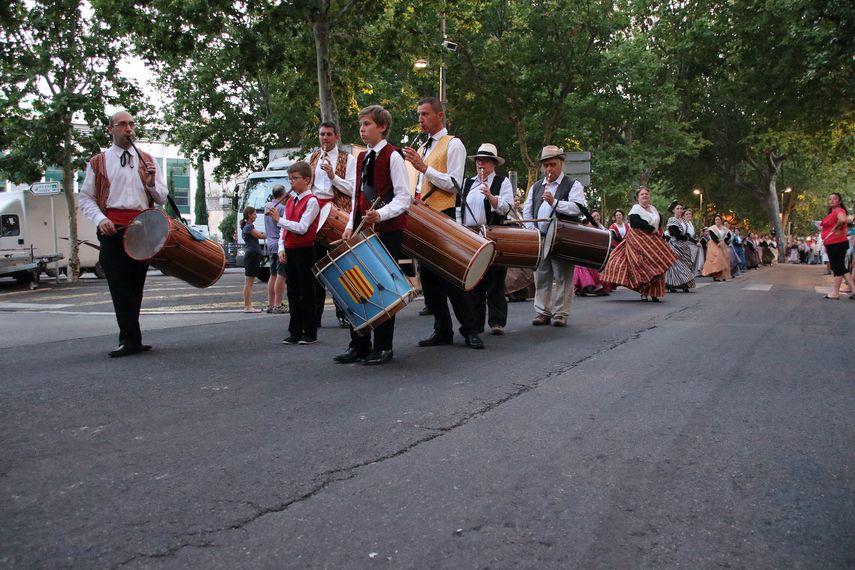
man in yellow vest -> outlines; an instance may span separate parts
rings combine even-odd
[[[416,193],[427,205],[456,220],[457,195],[452,178],[459,184],[463,183],[466,155],[466,150],[461,140],[449,134],[443,125],[444,111],[441,101],[433,96],[419,100],[417,107],[420,129],[429,135],[428,141],[418,150],[408,147],[403,149],[405,158],[420,173],[417,180]],[[448,304],[449,300],[460,325],[459,331],[468,347],[480,349],[485,347],[479,335],[469,297],[465,292],[422,265],[420,276],[426,307],[434,314],[434,330],[431,336],[418,342],[422,347],[452,344],[454,335]]]

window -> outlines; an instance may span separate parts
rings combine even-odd
[[[167,187],[172,194],[179,211],[184,214],[190,215],[190,192],[189,160],[185,159],[168,159],[166,161],[166,179]]]
[[[62,186],[63,176],[62,169],[55,167],[50,167],[46,170],[44,178],[46,182],[50,182],[54,181],[59,183],[60,187]]]
[[[11,237],[20,235],[20,230],[19,219],[17,215],[2,215],[0,218],[0,237]]]

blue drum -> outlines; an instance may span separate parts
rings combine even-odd
[[[335,302],[343,311],[356,332],[364,332],[375,328],[390,318],[414,298],[414,291],[410,283],[377,235],[370,230],[366,230],[335,247],[315,265],[314,270],[316,276],[331,294]]]

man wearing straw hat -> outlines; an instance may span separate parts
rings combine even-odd
[[[563,149],[554,145],[548,145],[542,148],[539,160],[545,178],[535,182],[529,190],[523,209],[524,218],[546,220],[541,222],[526,222],[526,227],[533,229],[538,228],[544,236],[550,224],[549,219],[556,217],[561,220],[572,221],[579,221],[580,210],[576,203],[587,206],[583,187],[581,183],[566,176],[563,171],[565,153]],[[534,304],[536,315],[531,323],[536,326],[551,325],[565,328],[573,299],[573,284],[574,264],[548,260],[542,260],[534,274],[536,292]]]
[[[459,221],[463,225],[475,229],[482,226],[502,224],[514,201],[513,188],[508,178],[495,173],[496,167],[504,164],[505,160],[498,155],[496,146],[490,143],[483,143],[475,154],[468,157],[476,163],[477,175],[465,180],[462,190],[462,202]],[[483,332],[486,319],[491,329],[491,334],[498,335],[504,334],[504,328],[507,322],[507,298],[505,294],[505,282],[507,274],[507,266],[492,265],[488,270],[481,282],[469,293],[470,300],[474,313],[476,326]]]
[[[120,111],[111,116],[107,129],[114,143],[110,148],[92,157],[89,161],[78,198],[81,211],[96,225],[100,246],[99,261],[105,272],[119,328],[119,346],[109,353],[109,357],[122,357],[150,350],[151,346],[143,345],[139,317],[148,264],[131,259],[124,250],[123,239],[126,227],[140,211],[166,202],[168,193],[166,185],[155,160],[148,154],[138,150],[131,144],[135,136],[135,123],[131,113]]]

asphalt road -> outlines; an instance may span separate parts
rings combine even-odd
[[[608,298],[576,298],[568,329],[530,327],[531,304],[511,304],[509,335],[485,338],[487,350],[415,347],[431,328],[417,301],[398,316],[394,363],[380,368],[334,364],[330,359],[346,346],[347,330],[323,328],[317,346],[282,346],[287,316],[210,312],[144,316],[145,339],[156,346],[150,354],[114,360],[104,355],[116,342],[111,316],[78,308],[6,309],[0,313],[0,392],[0,565],[7,567],[326,568],[497,568],[752,567],[852,568],[855,564],[855,345],[855,302],[822,300],[828,280],[817,266],[775,266],[726,283],[705,284],[693,294],[668,294],[663,304],[640,303],[632,292],[620,290]],[[7,295],[2,302],[28,303],[22,298],[61,294],[55,292]]]

